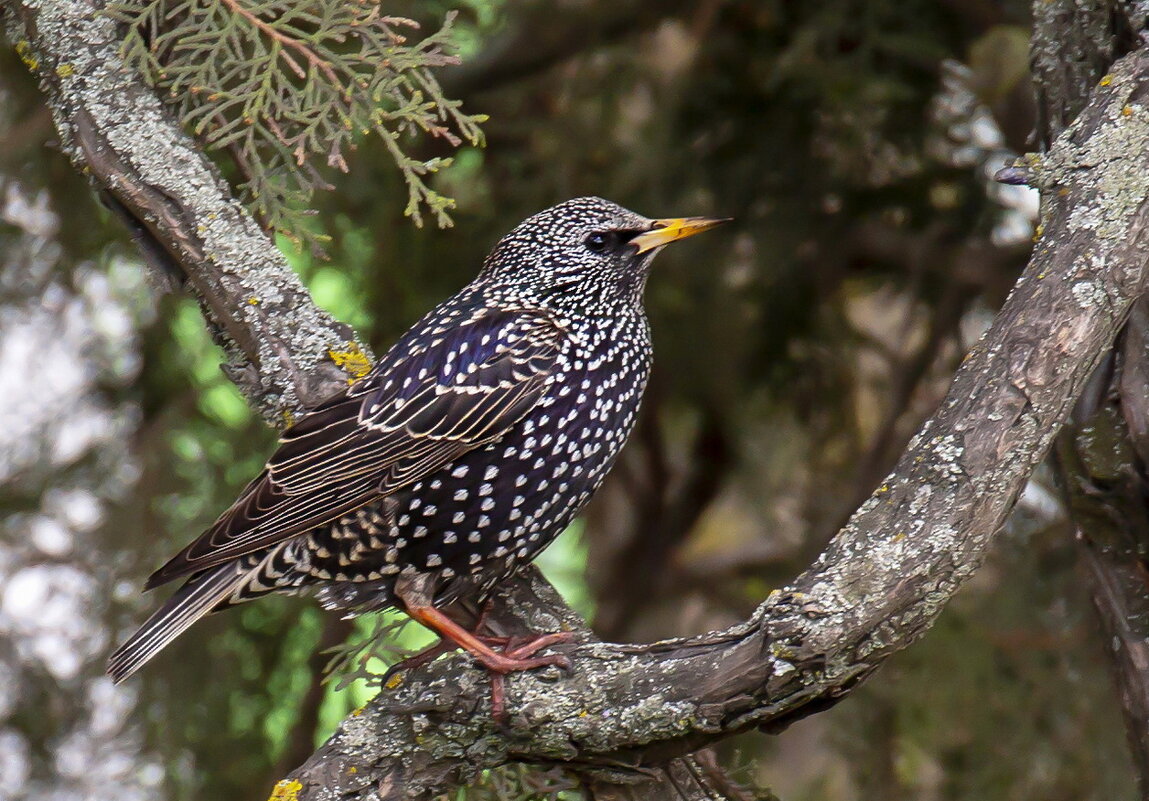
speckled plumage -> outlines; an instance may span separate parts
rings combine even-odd
[[[665,242],[635,245],[660,224],[599,198],[580,198],[552,207],[526,220],[498,243],[475,280],[412,327],[364,378],[310,412],[285,433],[265,469],[213,526],[152,576],[149,588],[185,575],[191,578],[112,658],[108,669],[117,680],[124,679],[202,615],[268,593],[316,589],[325,607],[359,612],[396,606],[393,587],[400,573],[431,574],[436,604],[483,593],[537,555],[573,520],[600,485],[632,429],[651,365],[651,346],[642,298],[650,260]]]

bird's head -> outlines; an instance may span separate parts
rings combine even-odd
[[[583,311],[617,309],[621,305],[638,309],[652,259],[665,245],[711,228],[727,220],[711,218],[649,219],[598,197],[579,197],[537,213],[520,224],[498,243],[485,262],[479,280],[513,288],[516,293],[558,309],[576,307]]]

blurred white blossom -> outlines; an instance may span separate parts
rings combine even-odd
[[[156,759],[148,754],[127,719],[136,702],[133,690],[115,687],[102,673],[111,637],[105,618],[117,579],[100,561],[99,531],[108,504],[128,491],[137,472],[127,445],[139,419],[138,409],[108,390],[133,380],[139,368],[137,329],[151,312],[151,298],[138,265],[114,260],[98,266],[87,262],[69,270],[54,239],[59,224],[44,193],[27,194],[19,184],[0,177],[0,220],[17,229],[0,231],[0,386],[5,386],[5,425],[0,428],[0,484],[19,510],[0,521],[0,760],[0,801],[149,801],[160,798],[164,771]],[[49,725],[26,730],[14,722],[48,715]],[[52,698],[51,711],[43,709],[45,697]]]

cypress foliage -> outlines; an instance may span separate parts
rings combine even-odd
[[[304,3],[287,0],[115,0],[106,11],[125,27],[123,55],[176,109],[188,131],[213,149],[228,151],[242,177],[240,189],[245,200],[268,228],[318,247],[323,238],[303,225],[314,190],[329,188],[320,171],[323,166],[349,171],[345,156],[362,136],[379,135],[405,180],[409,192],[405,213],[420,226],[428,213],[442,226],[449,226],[453,201],[428,186],[425,178],[450,162],[443,157],[422,161],[407,153],[420,136],[439,138],[454,146],[482,143],[481,116],[463,113],[458,102],[445,97],[431,69],[455,63],[450,14],[439,31],[412,42],[408,35],[419,27],[415,20],[382,14],[377,0],[316,0]]]

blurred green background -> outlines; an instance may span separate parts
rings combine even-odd
[[[736,223],[662,255],[648,290],[657,361],[642,420],[621,462],[588,513],[543,556],[544,569],[606,639],[637,641],[713,629],[743,618],[773,589],[801,570],[885,474],[1026,262],[1037,205],[1026,189],[997,187],[986,176],[1026,145],[1035,115],[1027,71],[1028,11],[1023,2],[848,0],[804,3],[763,0],[474,0],[462,3],[386,3],[432,30],[454,8],[462,65],[437,72],[447,94],[488,117],[484,149],[412,140],[418,158],[455,157],[431,184],[457,201],[452,229],[416,228],[402,215],[407,193],[383,146],[366,139],[316,202],[315,228],[332,237],[326,261],[282,244],[320,303],[381,351],[430,307],[469,280],[496,239],[529,214],[575,195],[600,194],[649,216],[722,215]],[[105,655],[157,602],[137,594],[145,575],[210,523],[261,465],[275,440],[223,375],[195,301],[150,289],[126,236],[59,152],[35,83],[13,51],[0,51],[0,380],[12,396],[0,460],[0,799],[171,799],[259,799],[367,696],[362,683],[338,692],[319,683],[324,650],[371,627],[325,617],[309,599],[271,599],[201,622],[123,689],[101,677]],[[738,779],[770,787],[785,801],[1131,800],[1136,796],[1114,691],[1061,507],[1039,474],[988,562],[923,641],[896,658],[850,699],[778,736],[743,735],[719,749]]]

